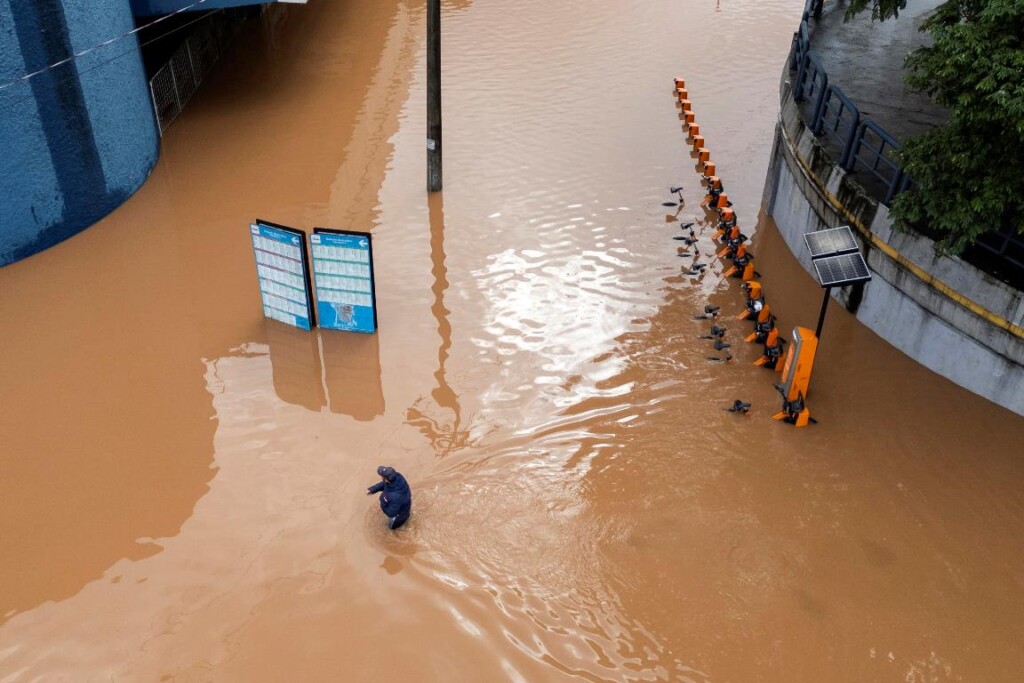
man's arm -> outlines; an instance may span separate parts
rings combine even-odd
[[[385,485],[384,482],[379,482],[367,488],[367,495],[371,495],[379,492],[383,490]]]

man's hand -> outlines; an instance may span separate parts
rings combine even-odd
[[[367,495],[372,495],[373,493],[374,492],[370,489],[367,490]]]

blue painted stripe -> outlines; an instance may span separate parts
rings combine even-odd
[[[55,175],[63,200],[63,219],[41,231],[34,243],[17,250],[32,253],[62,240],[103,216],[109,209],[109,200],[102,166],[76,65],[73,62],[30,79],[30,83]],[[60,0],[17,0],[10,4],[14,26],[27,71],[33,71],[68,57],[72,51],[66,16]],[[12,261],[20,258],[16,252]]]

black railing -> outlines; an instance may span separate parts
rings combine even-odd
[[[839,85],[831,82],[820,57],[811,47],[808,22],[812,14],[814,0],[807,0],[798,31],[794,35],[789,66],[794,75],[791,80],[793,99],[802,104],[801,113],[809,129],[836,152],[839,166],[854,176],[867,193],[886,206],[890,205],[894,197],[912,186],[912,179],[902,170],[893,153],[900,149],[900,143],[877,123],[863,117],[855,103],[847,97]],[[1019,289],[1024,289],[1024,239],[1013,227],[983,235],[960,256],[976,267]]]

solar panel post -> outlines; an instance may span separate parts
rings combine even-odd
[[[816,328],[815,335],[820,341],[823,325],[830,297],[831,287],[826,287],[824,291],[824,296]]]
[[[816,330],[815,336],[820,339],[822,329],[832,288],[869,281],[871,277],[866,261],[860,252],[858,243],[848,225],[807,233],[803,236],[819,283],[825,290]]]

